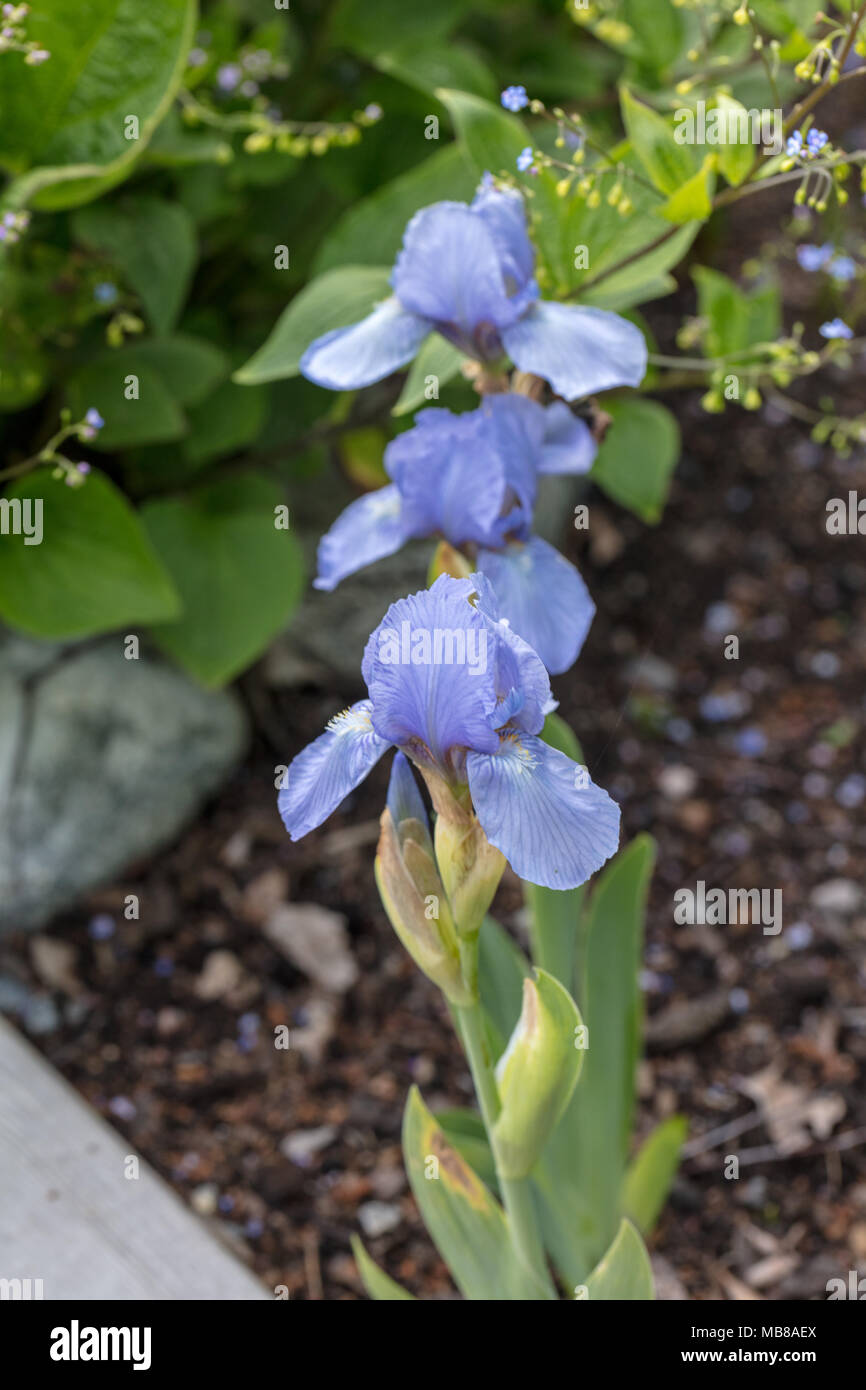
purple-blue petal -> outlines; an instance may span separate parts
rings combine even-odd
[[[392,287],[403,306],[411,312],[433,322],[449,336],[465,343],[471,342],[481,324],[496,327],[512,322],[517,311],[510,301],[494,238],[485,220],[463,203],[441,202],[421,210],[409,221],[391,279]]]
[[[592,468],[598,450],[598,446],[587,423],[575,415],[563,401],[554,401],[545,411],[545,430],[537,468],[539,473],[550,474],[584,474]]]
[[[387,806],[395,826],[406,820],[413,819],[419,823],[426,833],[426,839],[432,856],[433,848],[429,833],[429,817],[412,766],[403,753],[398,751],[393,760],[387,796]]]
[[[445,766],[450,749],[473,748],[492,751],[499,741],[491,723],[497,703],[494,675],[496,639],[486,619],[469,603],[476,590],[471,579],[458,580],[442,574],[431,587],[393,603],[366,646],[361,670],[373,703],[372,723],[380,737],[405,749],[424,745],[440,765]]]
[[[415,427],[397,436],[385,449],[385,467],[402,499],[403,521],[408,531],[416,537],[440,533],[457,547],[469,542],[495,544],[499,533],[498,524],[507,500],[506,462],[483,436],[480,411],[457,415],[438,408],[420,412]]]
[[[278,804],[281,817],[292,839],[298,839],[323,823],[353,789],[360,784],[391,745],[372,728],[370,700],[362,700],[331,720],[326,731],[303,750],[289,765],[285,786],[279,793]]]
[[[532,647],[551,674],[563,673],[573,665],[583,645],[596,610],[585,584],[576,568],[552,546],[537,536],[533,536],[524,544],[515,542],[502,551],[479,551],[478,568],[487,576],[496,595],[502,616],[507,618],[512,628]]]
[[[405,521],[401,497],[396,487],[389,485],[352,501],[319,542],[317,558],[318,572],[313,582],[316,589],[331,591],[347,576],[383,557],[394,554],[411,535]]]
[[[516,322],[504,328],[502,334],[503,345],[517,367],[546,379],[556,393],[569,401],[614,387],[639,385],[646,371],[647,351],[645,339],[637,327],[617,314],[594,307],[574,306],[550,302],[537,302]]]
[[[553,708],[548,671],[536,651],[514,630],[506,617],[500,615],[498,598],[486,575],[480,572],[472,576],[478,591],[477,608],[487,619],[496,635],[494,675],[497,701],[493,722],[497,730],[509,722],[530,734],[536,734],[543,728],[545,715]]]
[[[535,252],[529,237],[523,199],[516,191],[482,187],[476,194],[471,205],[472,211],[483,220],[492,236],[508,291],[511,295],[522,294],[521,304],[527,306],[539,294],[533,278],[535,259]]]
[[[505,855],[515,872],[526,881],[555,889],[569,889],[584,883],[618,848],[620,811],[610,797],[590,780],[584,770],[560,752],[533,735],[512,733],[504,737],[496,753],[470,753],[467,759],[469,787],[476,813],[489,841]]]
[[[334,390],[358,389],[383,379],[409,363],[430,331],[430,323],[403,308],[396,298],[391,297],[380,304],[364,319],[353,325],[331,331],[318,338],[308,347],[301,360],[299,370],[306,378],[323,387]]]

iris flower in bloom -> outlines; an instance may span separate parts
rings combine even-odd
[[[534,251],[528,235],[522,198],[514,190],[501,190],[483,184],[470,205],[446,200],[419,211],[410,221],[390,279],[394,293],[358,323],[326,333],[311,344],[300,362],[301,373],[318,385],[337,390],[362,388],[409,364],[432,329],[438,332],[469,358],[495,364],[506,354],[519,369],[546,379],[558,395],[570,400],[613,387],[639,384],[645,374],[647,353],[644,337],[634,325],[614,313],[597,308],[541,301],[534,275]]]
[[[552,703],[547,673],[538,655],[497,616],[496,601],[483,574],[462,580],[442,575],[431,588],[395,602],[368,641],[361,670],[370,695],[331,720],[327,730],[294,759],[279,798],[280,814],[294,840],[323,823],[393,745],[405,753],[431,782],[464,802],[468,796],[486,838],[526,881],[562,890],[585,882],[618,848],[619,809],[576,763],[538,737]]]
[[[530,532],[539,474],[548,473],[584,473],[592,466],[597,447],[588,426],[561,401],[546,408],[522,395],[507,393],[489,396],[478,410],[458,415],[441,408],[419,412],[415,427],[394,439],[385,450],[385,466],[392,483],[351,503],[320,542],[315,587],[331,591],[342,579],[375,560],[394,553],[409,539],[438,535],[470,555],[474,567],[485,574],[495,592],[501,614],[536,651],[553,675],[574,664],[596,610],[578,570],[548,543]]]

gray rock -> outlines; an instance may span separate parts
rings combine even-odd
[[[242,755],[247,742],[247,720],[238,699],[230,692],[206,693],[165,661],[144,651],[138,660],[125,660],[119,637],[66,647],[0,635],[0,932],[41,926],[84,891],[117,875],[132,861],[169,843]]]

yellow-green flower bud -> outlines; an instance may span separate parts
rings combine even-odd
[[[500,851],[490,844],[473,810],[450,794],[433,774],[424,773],[437,811],[434,835],[436,860],[441,878],[446,890],[458,935],[468,937],[478,932],[499,884],[506,862]]]
[[[380,820],[381,829],[375,864],[375,876],[383,906],[398,937],[419,968],[440,987],[453,1004],[463,1006],[473,1001],[473,991],[463,978],[458,940],[447,897],[429,848],[429,834],[419,820],[410,817],[396,825],[387,807]]]
[[[569,1102],[580,1073],[587,1037],[576,1005],[564,987],[554,977],[541,969],[535,971],[535,979],[524,978],[522,1012],[507,1046],[495,1069],[501,1108],[491,1136],[500,1175],[511,1180],[528,1176]]]

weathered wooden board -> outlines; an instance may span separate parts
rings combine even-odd
[[[77,1094],[14,1029],[0,1017],[0,1280],[41,1280],[44,1299],[201,1300],[256,1300],[270,1297],[261,1284],[140,1158],[137,1178],[127,1176],[133,1151]],[[6,1298],[14,1286],[0,1285]]]

